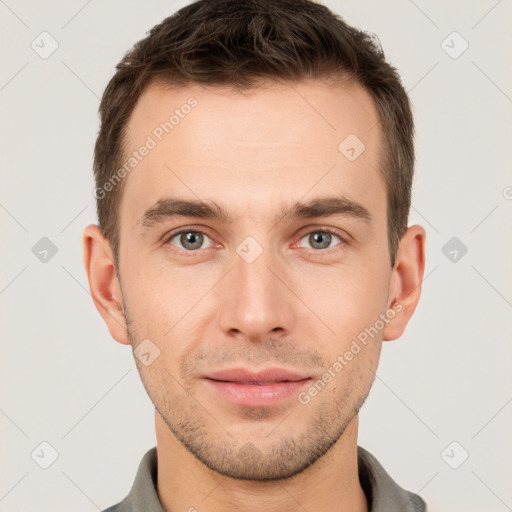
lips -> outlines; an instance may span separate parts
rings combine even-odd
[[[289,382],[287,381],[264,381],[262,382],[238,382],[239,384],[248,385],[262,385],[275,384],[279,382]]]
[[[250,384],[255,385],[272,384],[282,382],[294,382],[310,378],[310,376],[280,368],[275,367],[257,371],[249,370],[241,368],[226,369],[210,373],[203,377],[213,380],[228,382],[234,382],[242,384]]]
[[[210,373],[202,378],[210,391],[235,405],[255,407],[267,407],[274,406],[298,393],[311,380],[310,376],[280,368],[270,368],[259,371],[253,371],[240,368],[234,368]]]

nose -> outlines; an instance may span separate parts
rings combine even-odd
[[[293,331],[295,319],[296,299],[286,282],[291,280],[283,264],[278,258],[271,255],[269,250],[265,250],[255,261],[248,262],[238,255],[234,254],[234,267],[228,275],[219,292],[223,295],[220,300],[220,320],[222,331],[231,336],[240,336],[254,342],[266,341],[271,337],[288,335]]]

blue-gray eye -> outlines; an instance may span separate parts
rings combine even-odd
[[[202,247],[205,240],[210,238],[206,234],[200,231],[192,230],[183,230],[171,236],[168,240],[170,244],[174,239],[178,239],[180,245],[179,248],[188,251],[193,251],[208,247]]]
[[[317,249],[325,249],[330,248],[330,245],[333,239],[333,237],[339,239],[340,243],[342,242],[341,238],[337,235],[329,231],[323,230],[317,230],[309,233],[304,236],[301,240],[307,239],[308,243],[311,243],[310,248]]]

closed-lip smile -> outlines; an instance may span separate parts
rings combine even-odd
[[[215,392],[234,404],[256,407],[262,407],[274,405],[300,390],[311,379],[310,375],[277,367],[272,367],[259,370],[253,370],[237,367],[210,372],[204,375],[203,379]]]

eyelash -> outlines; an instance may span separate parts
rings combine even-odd
[[[328,253],[337,247],[347,245],[346,240],[334,229],[326,227],[319,228],[313,229],[301,235],[299,242],[306,236],[315,233],[328,233],[337,237],[341,241],[337,245],[324,249],[309,249],[319,254],[324,253]],[[164,244],[173,245],[169,242],[178,235],[190,232],[203,234],[212,239],[212,237],[205,231],[198,228],[191,227],[184,229],[183,228],[178,231],[173,232],[164,237]],[[200,249],[193,251],[189,251],[175,247],[176,250],[188,256],[193,257],[201,251],[211,249],[212,247],[205,249]]]

